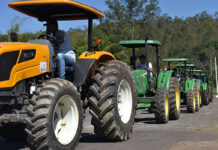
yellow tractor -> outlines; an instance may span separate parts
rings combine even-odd
[[[0,43],[0,119],[0,136],[4,137],[9,140],[14,140],[26,138],[32,149],[43,150],[43,149],[60,150],[68,150],[75,149],[80,137],[83,121],[84,109],[89,107],[92,118],[91,122],[94,127],[94,132],[104,139],[112,141],[123,141],[128,140],[133,129],[136,102],[134,88],[134,83],[130,69],[127,64],[117,60],[111,53],[103,51],[93,51],[92,40],[92,31],[93,19],[100,19],[104,17],[102,13],[92,8],[77,2],[69,0],[23,0],[8,3],[10,7],[22,13],[38,19],[38,20],[47,22],[51,20],[61,21],[70,20],[88,20],[88,48],[77,60],[74,72],[68,70],[66,79],[59,79],[57,73],[56,62],[54,58],[57,47],[52,44],[54,39],[51,35],[45,34],[41,35],[39,39],[33,40],[26,43],[16,42],[10,42]]]

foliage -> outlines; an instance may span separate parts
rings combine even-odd
[[[166,14],[161,13],[161,9],[159,7],[159,0],[105,0],[107,7],[108,5],[109,10],[105,11],[105,19],[101,20],[99,24],[94,26],[93,39],[93,45],[95,39],[100,38],[101,40],[101,49],[108,51],[114,54],[116,58],[129,63],[129,57],[131,54],[131,50],[120,46],[118,44],[120,40],[133,40],[131,39],[142,40],[147,38],[161,41],[162,45],[160,52],[161,58],[180,57],[190,58],[190,63],[195,63],[199,69],[201,69],[210,74],[210,65],[214,68],[213,61],[214,57],[218,55],[218,11],[213,15],[207,13],[206,11],[199,13],[192,17],[182,18],[177,17],[173,18]],[[87,40],[87,28],[78,28],[76,29],[70,29],[68,32],[74,47],[79,55],[80,54],[88,49]],[[19,40],[25,42],[38,36],[41,32],[36,33],[25,33],[19,34]],[[19,33],[19,29],[24,20],[15,19],[11,26],[11,31]],[[152,48],[149,52],[149,59],[155,67],[155,52]],[[0,34],[0,41],[8,41],[9,37],[6,35]],[[144,53],[144,49],[137,49],[135,54],[140,55]],[[160,64],[163,66],[166,64]]]

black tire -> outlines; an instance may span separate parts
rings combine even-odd
[[[7,123],[9,124],[4,124],[0,126],[0,136],[4,138],[9,141],[23,141],[25,140],[27,136],[24,130],[26,126],[25,124],[11,123]]]
[[[134,83],[131,70],[129,66],[125,63],[115,60],[113,60],[101,65],[101,67],[96,70],[96,74],[93,78],[93,83],[91,87],[90,86],[91,96],[89,97],[90,109],[90,113],[92,117],[91,123],[94,127],[94,132],[99,136],[105,140],[110,141],[124,141],[129,139],[133,129],[134,120],[136,104],[134,87]],[[127,122],[123,122],[119,114],[118,107],[118,90],[122,81],[126,81],[129,85],[129,90],[131,90],[132,106],[131,104],[132,109],[130,111],[130,117]]]
[[[208,90],[203,90],[203,103],[204,105],[208,105],[209,103],[209,97]]]
[[[155,118],[157,123],[162,123],[160,124],[168,123],[169,117],[169,101],[168,96],[169,98],[167,90],[164,88],[159,88],[156,90],[155,101]]]
[[[169,88],[169,111],[170,109],[169,114],[169,119],[172,120],[178,120],[180,116],[180,92],[179,88],[178,79],[174,77],[171,77]]]
[[[42,150],[48,149],[51,150],[71,150],[75,148],[79,140],[82,128],[83,114],[81,101],[80,96],[78,92],[76,87],[70,82],[62,79],[50,79],[42,85],[42,87],[37,89],[37,90],[30,101],[30,105],[27,108],[27,119],[26,117],[27,126],[25,130],[28,136],[27,140],[30,145],[31,149]],[[66,95],[69,99],[65,100],[70,104],[70,102],[74,102],[74,106],[77,107],[78,119],[78,125],[74,135],[70,141],[66,144],[61,144],[57,139],[55,135],[53,127],[54,125],[53,121],[57,118],[57,114],[54,112],[58,104],[59,107],[62,97]],[[68,106],[63,103],[60,104]],[[60,110],[62,116],[62,110]]]
[[[212,102],[213,100],[213,93],[211,87],[209,91],[210,92],[210,96],[209,101]]]
[[[195,89],[191,90],[188,90],[187,95],[187,111],[190,113],[194,113],[196,109],[196,99],[195,95],[196,97]]]
[[[195,98],[196,102],[195,103],[196,105],[195,110],[196,112],[200,110],[200,93],[197,81],[194,86],[195,92]]]

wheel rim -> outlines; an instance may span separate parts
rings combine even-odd
[[[78,129],[79,117],[79,112],[75,101],[71,96],[67,95],[61,97],[55,107],[53,115],[53,130],[57,140],[59,140],[57,141],[63,145],[66,145],[70,143],[74,138],[76,134]]]
[[[176,105],[178,112],[180,109],[180,92],[178,86],[176,89]]]
[[[200,106],[202,103],[202,98],[200,94]]]
[[[194,95],[193,97],[193,110],[195,110],[196,106],[196,100],[194,99],[196,99]]]
[[[166,117],[168,117],[169,111],[169,105],[168,96],[166,94],[165,101],[165,113]]]
[[[118,112],[122,122],[125,124],[129,121],[131,116],[132,110],[132,93],[131,88],[128,82],[124,79],[120,82],[118,90]]]
[[[199,108],[200,104],[200,93],[198,89],[198,97],[197,102],[199,104],[197,104]]]

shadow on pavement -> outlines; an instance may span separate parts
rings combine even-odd
[[[3,150],[13,150],[24,149],[28,148],[27,143],[23,142],[10,142],[0,137],[0,149]]]
[[[108,141],[106,141],[99,137],[95,134],[91,133],[82,133],[81,137],[79,142],[84,143],[106,143],[107,142],[108,144]],[[111,143],[113,143],[112,141]]]

